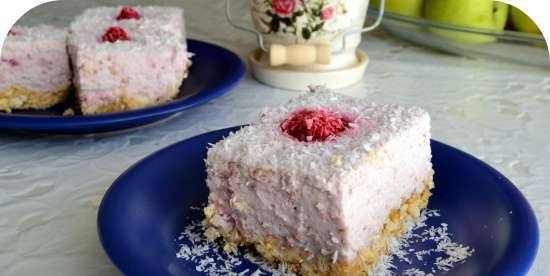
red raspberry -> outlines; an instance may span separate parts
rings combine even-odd
[[[125,41],[130,40],[126,32],[123,28],[119,27],[110,27],[105,33],[102,37],[102,41],[105,42],[109,42],[113,43],[120,40],[121,41]]]
[[[280,125],[282,131],[302,142],[311,142],[324,141],[330,138],[333,138],[350,127],[351,120],[335,112],[323,110],[315,110],[303,109],[305,110],[298,111],[294,113]]]
[[[138,20],[141,19],[142,15],[136,10],[128,6],[124,6],[117,17],[115,18],[118,20],[134,19]]]

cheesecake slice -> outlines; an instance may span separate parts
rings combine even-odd
[[[120,6],[116,7],[99,7],[86,10],[74,20],[70,27],[69,48],[74,74],[74,82],[82,113],[87,115],[132,110],[167,102],[176,96],[191,64],[190,55],[187,51],[183,14],[183,10],[179,8],[154,6]]]
[[[239,246],[251,246],[267,260],[273,263],[285,263],[294,272],[300,275],[368,275],[369,271],[388,250],[389,244],[405,232],[405,224],[418,218],[421,210],[427,206],[430,190],[433,186],[430,141],[430,116],[421,108],[373,103],[317,89],[313,92],[296,98],[283,107],[266,110],[257,121],[211,146],[206,160],[209,195],[208,205],[205,209],[206,236],[211,240],[223,238],[227,252],[234,250]]]
[[[64,101],[68,94],[71,86],[71,72],[67,47],[67,30],[46,25],[39,26],[29,27],[16,26],[11,29],[4,41],[1,53],[0,70],[0,111],[10,111],[14,109],[46,109]]]
[[[83,114],[93,114],[126,111],[151,106],[171,100],[179,93],[179,88],[187,74],[190,61],[186,47],[179,38],[168,32],[152,29],[127,30],[118,26],[110,26],[94,30],[71,33],[68,44],[74,71],[74,83],[81,109]]]

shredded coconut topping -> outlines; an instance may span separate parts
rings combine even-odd
[[[171,47],[186,48],[185,32],[184,31],[183,9],[179,8],[162,6],[136,6],[131,8],[134,12],[122,6],[114,7],[100,7],[87,9],[80,15],[76,16],[70,27],[69,46],[78,44],[80,49],[93,49],[94,51],[113,50],[129,51],[142,50]],[[131,40],[127,43],[98,43],[98,37],[100,38],[109,27],[119,27],[124,29],[130,36]],[[122,17],[129,17],[134,20],[116,20]],[[135,21],[138,13],[141,19]]]
[[[29,41],[35,42],[41,40],[66,40],[67,34],[67,30],[64,28],[60,28],[53,26],[43,24],[30,27],[17,25],[12,27],[9,31],[4,43],[31,42]]]
[[[340,94],[323,91],[312,93],[307,93],[293,99],[287,104],[281,107],[265,110],[257,121],[226,137],[221,141],[212,146],[208,152],[208,160],[213,166],[217,159],[236,162],[248,167],[255,167],[266,168],[292,177],[305,174],[315,180],[319,189],[328,189],[331,180],[337,179],[352,170],[354,166],[368,161],[370,154],[380,149],[389,141],[403,134],[416,125],[429,121],[429,116],[427,112],[417,107],[406,107],[398,105],[377,104],[363,99],[358,99]],[[297,129],[295,135],[300,137],[304,133],[312,133],[316,131],[300,131],[303,127],[307,128],[309,122],[299,121],[295,123],[286,122],[296,111],[305,110],[330,110],[339,114],[344,114],[348,121],[345,135],[320,143],[305,143],[297,139],[290,139],[288,135],[281,131],[281,127],[289,129]],[[331,127],[331,131],[318,136],[322,138],[341,129],[341,127]],[[330,120],[325,116],[317,121],[337,121],[331,115]],[[325,131],[324,127],[313,127],[314,123],[310,121],[312,129]]]
[[[382,257],[378,264],[370,271],[368,275],[385,276],[433,276],[437,273],[451,270],[457,264],[461,264],[474,253],[474,249],[456,242],[452,240],[452,236],[448,231],[448,224],[440,223],[435,226],[429,224],[429,219],[441,216],[437,210],[424,210],[416,224],[410,223],[406,226],[408,230],[402,239],[392,241],[390,245],[390,255]],[[283,263],[275,267],[269,264],[253,253],[242,250],[229,254],[224,251],[222,244],[210,242],[204,236],[205,228],[201,218],[187,226],[176,240],[179,244],[179,252],[175,253],[177,257],[195,265],[195,270],[210,276],[220,276],[224,275],[233,276],[247,275],[258,276],[262,275],[287,276],[297,276],[290,272],[287,265]],[[202,208],[191,207],[191,212],[202,214]],[[399,273],[395,271],[398,263],[401,269]]]

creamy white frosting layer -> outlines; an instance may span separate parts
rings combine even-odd
[[[69,28],[71,32],[95,30],[99,27],[114,26],[118,26],[128,30],[149,29],[158,29],[170,32],[182,39],[186,38],[184,19],[184,10],[176,7],[158,6],[133,6],[131,7],[143,16],[139,19],[134,19],[116,20],[124,6],[116,6],[114,7],[99,7],[87,9],[80,15],[76,17]]]
[[[49,92],[61,89],[67,87],[71,84],[71,72],[69,64],[69,59],[67,51],[67,30],[46,25],[40,25],[31,27],[16,26],[12,28],[11,35],[7,36],[2,47],[0,65],[0,90],[15,86],[32,90],[36,92]]]
[[[341,260],[353,259],[359,250],[367,246],[374,240],[386,221],[391,210],[398,208],[403,200],[424,189],[425,185],[432,177],[430,141],[430,119],[428,114],[420,108],[378,104],[324,91],[297,97],[284,107],[266,110],[258,121],[230,135],[209,149],[206,162],[208,175],[207,184],[210,190],[209,203],[215,207],[214,226],[225,232],[236,230],[246,237],[256,236],[276,238],[291,246],[300,248],[314,257],[331,256]],[[334,140],[309,143],[301,142],[282,133],[280,124],[294,112],[305,108],[327,110],[344,114],[352,119],[352,127]]]

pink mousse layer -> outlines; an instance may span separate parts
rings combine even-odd
[[[298,97],[282,108],[268,110],[262,115],[260,120],[227,137],[209,149],[207,160],[207,184],[210,190],[209,203],[215,207],[213,224],[223,232],[236,230],[245,236],[273,237],[310,254],[312,258],[327,256],[341,260],[350,260],[357,256],[359,250],[370,245],[382,228],[392,210],[400,207],[403,200],[423,190],[432,177],[430,138],[430,118],[426,112],[418,108],[393,105],[380,105],[323,91]],[[280,124],[293,113],[304,108],[313,109],[324,109],[342,113],[352,119],[351,128],[332,140],[311,143],[301,142],[281,132]]]
[[[64,88],[70,85],[72,76],[69,64],[69,58],[67,52],[67,35],[66,30],[44,25],[32,27],[14,27],[5,40],[2,48],[0,64],[0,91],[14,86],[39,92],[45,92],[57,90]]]

